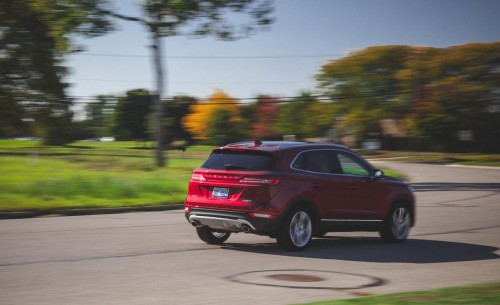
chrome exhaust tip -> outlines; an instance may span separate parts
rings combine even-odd
[[[244,225],[242,225],[241,228],[244,233],[248,233],[250,232],[250,228],[248,226]]]

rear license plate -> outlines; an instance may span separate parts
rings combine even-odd
[[[222,188],[214,187],[212,193],[212,198],[220,198],[227,199],[229,194],[229,188]]]

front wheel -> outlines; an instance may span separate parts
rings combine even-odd
[[[303,208],[299,208],[294,210],[287,216],[283,225],[277,237],[277,241],[280,246],[285,249],[291,251],[300,251],[305,249],[308,245],[311,239],[313,231],[313,225],[311,215],[307,209]]]
[[[411,226],[411,213],[407,206],[402,204],[398,204],[392,208],[388,216],[385,220],[382,229],[380,230],[380,234],[383,240],[389,242],[393,242],[398,243],[402,242],[406,240],[409,234]]]
[[[217,245],[219,245],[223,243],[229,238],[231,233],[227,232],[216,232],[210,229],[209,227],[205,226],[201,226],[196,228],[197,233],[200,239],[208,244]]]

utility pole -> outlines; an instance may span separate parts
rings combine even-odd
[[[140,23],[147,26],[153,41],[152,45],[156,92],[153,96],[155,115],[154,121],[156,146],[155,153],[156,165],[163,168],[167,162],[163,152],[163,137],[162,122],[164,115],[164,106],[162,100],[164,94],[163,89],[164,84],[161,51],[161,37],[179,35],[175,29],[195,20],[200,21],[198,26],[191,32],[199,36],[207,36],[212,35],[225,40],[233,40],[247,36],[257,27],[265,27],[274,21],[270,16],[273,9],[271,0],[246,0],[204,1],[142,0],[143,8],[147,17],[141,18],[123,15],[97,6],[93,8],[101,14],[111,16],[118,19]],[[234,13],[248,14],[253,22],[241,27],[241,31],[232,31],[228,21],[221,16],[228,10]],[[179,7],[174,10],[169,6]],[[241,33],[237,37],[236,32]]]
[[[162,17],[160,13],[155,14],[155,18],[154,22],[150,22],[146,19],[122,15],[105,9],[97,9],[100,13],[109,15],[118,19],[140,23],[146,25],[151,33],[153,42],[151,47],[153,51],[153,64],[155,72],[155,85],[156,89],[153,95],[154,114],[155,116],[154,120],[155,138],[156,144],[155,153],[156,165],[159,167],[165,167],[166,161],[163,152],[163,136],[162,123],[164,108],[162,100],[163,94],[163,71],[161,57],[161,27],[166,25],[162,21]],[[158,8],[157,12],[159,12],[161,7]]]
[[[152,47],[153,51],[153,65],[155,68],[155,79],[156,87],[155,94],[153,94],[154,101],[153,102],[155,110],[154,112],[155,116],[154,122],[155,128],[155,134],[156,144],[155,153],[156,165],[159,167],[165,167],[166,161],[163,152],[164,141],[163,140],[163,128],[162,124],[163,118],[164,108],[162,100],[163,94],[163,87],[164,83],[163,78],[163,71],[161,53],[161,42],[160,29],[159,25],[161,21],[161,17],[157,14],[157,23],[151,25],[151,30],[153,37],[153,43]]]

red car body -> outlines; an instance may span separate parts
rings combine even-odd
[[[257,141],[230,144],[213,150],[207,161],[193,172],[185,202],[185,212],[187,220],[196,228],[200,238],[210,244],[222,244],[231,233],[240,232],[251,233],[276,237],[281,246],[289,250],[301,250],[307,247],[312,236],[319,236],[332,231],[379,231],[384,240],[400,242],[406,239],[410,229],[415,223],[415,200],[410,186],[402,181],[386,176],[354,152],[341,145],[298,142],[264,142]]]

